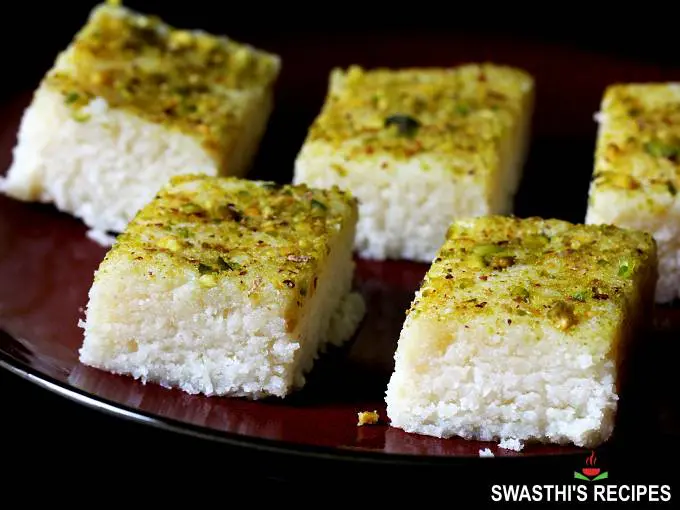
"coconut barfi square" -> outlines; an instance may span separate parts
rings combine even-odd
[[[183,30],[172,27],[155,17],[141,14],[113,3],[96,6],[85,24],[42,80],[22,118],[12,164],[0,189],[16,199],[53,203],[59,209],[82,219],[91,230],[92,238],[109,245],[105,233],[120,233],[132,217],[174,175],[191,171],[213,175],[243,176],[247,172],[266,127],[273,102],[273,90],[280,68],[280,57],[235,41],[196,30]]]
[[[485,441],[539,442],[594,447],[611,436],[624,378],[622,368],[632,339],[648,326],[656,282],[656,248],[654,239],[647,233],[610,226],[575,225],[559,220],[492,216],[455,222],[411,305],[398,342],[394,370],[385,396],[391,425],[409,432],[441,437],[455,436]]]
[[[606,89],[597,118],[599,124],[593,175],[589,190],[589,198],[585,222],[591,224],[610,224],[647,231],[656,238],[659,255],[659,280],[657,284],[656,300],[660,303],[671,302],[680,295],[680,202],[677,195],[680,188],[680,83],[639,83],[635,84],[615,84]]]
[[[445,237],[446,230],[454,218],[510,213],[526,156],[533,106],[534,80],[527,72],[510,67],[484,63],[448,68],[366,69],[357,66],[332,70],[324,106],[312,125],[296,160],[294,181],[320,187],[336,185],[351,191],[360,201],[360,217],[355,248],[364,259],[406,259],[430,263]]]
[[[362,297],[351,290],[354,268],[352,250],[357,214],[356,200],[338,189],[316,190],[303,186],[284,185],[227,177],[187,175],[174,177],[150,203],[142,209],[116,241],[97,270],[89,295],[80,360],[87,365],[193,393],[260,398],[271,396],[282,397],[304,385],[306,373],[312,368],[315,358],[329,344],[339,345],[352,336],[366,309]]]

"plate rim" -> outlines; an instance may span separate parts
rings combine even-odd
[[[86,391],[47,374],[16,358],[4,350],[0,348],[0,368],[5,370],[37,386],[78,404],[118,419],[124,419],[144,426],[148,426],[206,441],[214,441],[233,447],[253,449],[263,453],[291,455],[310,459],[340,461],[352,463],[383,465],[388,464],[394,466],[398,464],[404,467],[454,467],[487,460],[482,457],[471,455],[452,456],[423,455],[379,452],[358,448],[349,448],[345,449],[329,446],[303,444],[282,440],[263,438],[219,430],[166,417],[122,404]],[[514,462],[534,462],[559,459],[566,460],[578,458],[580,451],[555,455],[514,455],[493,457],[505,463]],[[0,330],[7,335],[12,336],[6,330]]]

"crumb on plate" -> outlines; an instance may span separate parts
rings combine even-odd
[[[362,411],[357,413],[358,417],[358,421],[357,426],[372,425],[377,424],[379,420],[379,416],[378,412],[374,410],[375,411]]]
[[[513,438],[504,438],[499,444],[499,448],[516,451],[518,452],[522,450],[524,446],[523,442],[517,439]]]

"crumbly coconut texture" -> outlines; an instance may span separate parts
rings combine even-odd
[[[606,226],[587,226],[552,220],[488,217],[455,222],[408,311],[395,356],[396,365],[386,393],[387,410],[392,426],[418,433],[440,437],[456,436],[487,441],[508,440],[554,443],[593,447],[608,439],[613,429],[627,344],[646,324],[653,301],[656,273],[655,241],[649,234]]]
[[[490,64],[471,64],[449,69],[367,70],[354,66],[346,70],[336,69],[331,73],[328,94],[322,110],[312,126],[296,161],[294,181],[318,187],[338,186],[350,190],[359,199],[361,211],[355,247],[362,257],[374,259],[394,258],[430,262],[445,238],[446,229],[454,218],[511,213],[527,150],[534,93],[533,79],[521,70]]]
[[[191,171],[214,175],[242,176],[247,172],[266,127],[272,105],[272,89],[280,68],[279,57],[234,41],[202,32],[176,29],[153,17],[145,16],[115,5],[101,5],[94,9],[87,22],[42,81],[22,119],[12,164],[0,187],[6,194],[21,200],[51,202],[59,209],[81,218],[93,231],[92,238],[106,244],[105,232],[120,232],[135,214],[171,176]]]
[[[195,175],[175,177],[150,204],[144,207],[117,240],[96,273],[83,326],[86,333],[79,360],[88,365],[195,393],[251,397],[284,396],[303,385],[316,357],[327,344],[339,344],[351,337],[364,313],[364,300],[351,290],[354,267],[352,249],[357,210],[355,199],[338,190],[313,190],[303,186],[277,186],[270,183]]]
[[[680,188],[680,83],[651,83],[647,84],[619,84],[608,87],[597,118],[599,125],[593,179],[590,187],[588,208],[585,221],[591,224],[612,224],[646,231],[653,234],[658,244],[659,260],[659,280],[657,284],[656,301],[662,303],[670,302],[680,295],[680,202],[677,195]]]

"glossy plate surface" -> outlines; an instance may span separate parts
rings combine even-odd
[[[0,364],[44,386],[82,402],[130,418],[220,440],[299,453],[321,453],[358,459],[457,459],[478,456],[479,449],[488,447],[498,456],[519,457],[583,453],[577,448],[530,444],[520,453],[497,449],[496,444],[410,435],[386,425],[356,427],[356,412],[377,409],[385,419],[383,396],[393,365],[393,355],[405,311],[427,267],[415,263],[358,261],[356,284],[366,298],[369,312],[354,340],[342,348],[330,352],[317,363],[304,389],[286,400],[259,401],[193,396],[81,366],[77,358],[83,332],[76,324],[82,316],[94,272],[106,251],[85,237],[85,228],[79,221],[47,205],[22,203],[0,196]],[[302,43],[272,43],[269,48],[281,53],[285,63],[278,94],[278,103],[251,177],[290,181],[292,162],[308,127],[323,101],[327,72],[333,64],[344,65],[357,61],[368,66],[451,65],[469,61],[490,60],[524,67],[536,77],[538,94],[531,153],[515,208],[518,216],[536,215],[583,221],[596,127],[592,119],[605,86],[614,81],[674,79],[680,72],[556,47],[537,47],[510,41],[432,36],[423,36],[417,40],[391,39],[372,44],[369,55],[362,51],[364,40],[349,38],[341,45],[304,44],[305,54],[299,54]],[[631,448],[644,436],[646,445],[678,437],[679,409],[672,369],[680,351],[677,346],[678,316],[673,306],[658,310],[655,329],[642,339],[632,367],[630,391],[622,397],[616,433],[606,448]],[[8,166],[21,113],[31,97],[27,94],[6,100],[0,111],[0,173]]]

